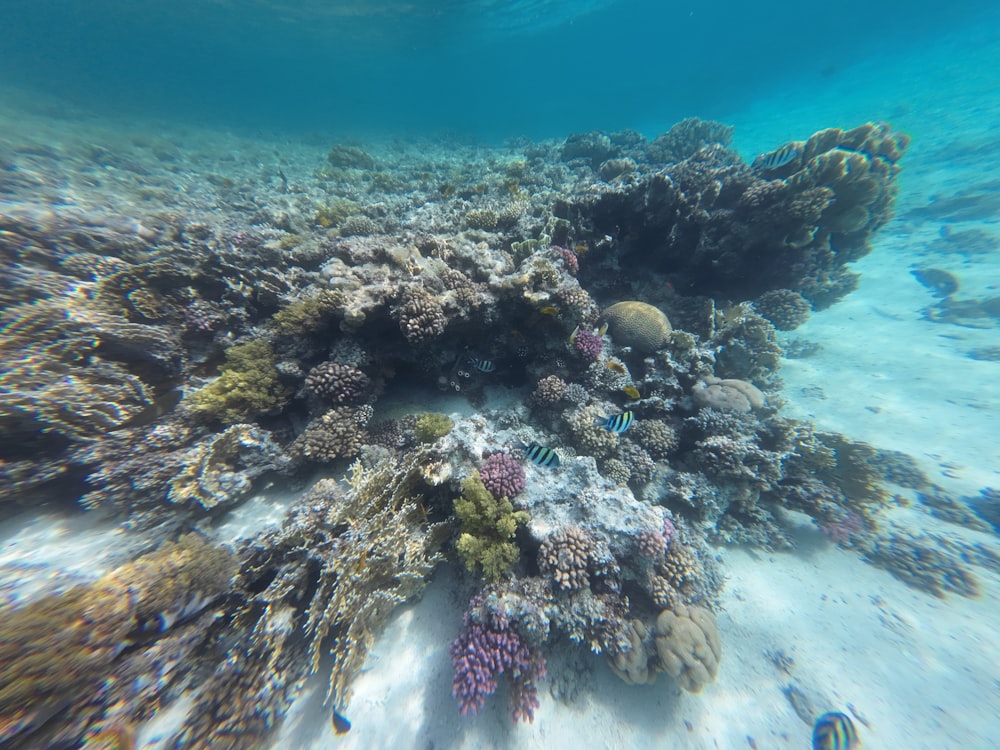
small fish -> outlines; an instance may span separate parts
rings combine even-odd
[[[594,423],[602,427],[608,431],[620,434],[625,432],[630,428],[634,421],[634,414],[630,409],[622,413],[604,418],[596,419]]]
[[[861,746],[856,730],[850,718],[841,712],[828,712],[818,718],[813,728],[813,750],[854,750]]]
[[[631,399],[636,400],[641,398],[640,392],[635,386],[629,385],[623,387],[622,392]]]
[[[606,367],[610,370],[618,374],[627,374],[627,370],[624,365],[618,362],[609,359],[606,363]]]
[[[959,282],[956,276],[950,272],[934,268],[918,268],[910,271],[917,281],[930,290],[935,297],[947,298],[959,290]]]
[[[485,373],[490,373],[496,370],[496,364],[491,360],[476,358],[472,358],[468,360],[468,365],[479,371]]]
[[[553,316],[558,316],[559,312],[558,308],[554,306],[544,306],[539,309],[539,312],[544,315]]]
[[[800,156],[801,150],[796,143],[790,142],[769,153],[759,155],[754,161],[753,166],[764,170],[775,170],[789,163]]]
[[[522,445],[522,449],[529,461],[539,466],[554,468],[559,466],[560,460],[558,455],[553,449],[546,447],[534,442],[528,444]]]
[[[607,333],[609,325],[608,322],[604,322],[597,330],[597,335],[603,337]]]
[[[350,731],[351,727],[350,721],[345,717],[336,711],[332,711],[332,722],[334,730],[337,735],[343,735]]]
[[[579,243],[574,246],[574,250],[576,254],[581,255],[586,253],[588,249],[587,244]]]

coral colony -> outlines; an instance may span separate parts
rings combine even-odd
[[[128,732],[186,692],[188,709],[173,743],[216,749],[258,747],[276,729],[305,677],[321,672],[337,731],[347,731],[351,683],[395,605],[419,595],[436,567],[447,560],[478,590],[451,647],[457,711],[474,715],[506,681],[514,720],[533,720],[547,652],[577,648],[607,661],[624,681],[646,684],[664,672],[690,693],[705,689],[724,665],[714,612],[722,581],[709,545],[734,543],[789,550],[786,511],[807,513],[831,539],[934,595],[976,595],[975,553],[879,526],[892,483],[922,490],[945,514],[986,525],[976,510],[932,487],[911,460],[781,416],[778,330],[789,330],[851,292],[857,280],[846,264],[869,253],[871,237],[890,217],[907,138],[880,124],[823,130],[750,166],[730,147],[731,128],[692,118],[651,140],[633,132],[575,134],[563,141],[481,151],[334,146],[326,156],[290,156],[279,179],[202,153],[204,178],[177,193],[174,173],[156,165],[185,159],[180,147],[163,143],[152,161],[141,144],[114,146],[115,158],[149,168],[108,170],[63,211],[48,211],[49,186],[68,181],[90,158],[70,144],[37,176],[38,147],[16,150],[0,177],[4,190],[2,324],[0,506],[9,516],[67,496],[122,525],[120,559],[94,580],[0,607],[0,743],[66,747]],[[213,523],[239,506],[265,481],[304,488],[280,526],[253,531],[232,550],[210,537]],[[379,399],[391,392],[430,406],[427,412],[379,415]],[[436,412],[457,392],[476,409],[464,415]]]

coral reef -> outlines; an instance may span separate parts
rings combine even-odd
[[[526,484],[526,476],[522,466],[512,455],[505,453],[493,453],[480,466],[479,473],[483,486],[496,498],[513,498],[523,490]]]
[[[657,672],[662,671],[675,678],[680,686],[688,692],[698,693],[705,685],[715,680],[722,654],[721,643],[713,615],[706,609],[697,606],[687,607],[679,605],[660,613],[651,628],[638,619],[629,623],[627,634],[628,648],[613,656],[610,661],[613,671],[624,681],[633,684],[654,682]]]
[[[697,382],[692,389],[692,396],[696,404],[703,408],[710,408],[723,411],[749,412],[755,409],[763,408],[765,401],[763,393],[751,383],[737,379],[723,379],[712,376],[707,376]]]
[[[776,329],[783,331],[790,331],[796,329],[808,319],[811,307],[808,301],[800,293],[787,289],[777,289],[766,292],[753,301],[754,309],[763,317],[770,321]]]
[[[157,551],[112,570],[93,583],[73,587],[64,593],[45,596],[0,613],[0,660],[4,676],[0,691],[0,740],[5,742],[30,739],[31,746],[54,746],[79,740],[94,709],[86,707],[103,680],[115,681],[123,650],[143,634],[165,632],[182,620],[192,616],[225,591],[237,567],[231,551],[211,544],[196,534],[191,534],[163,545]]]
[[[365,373],[358,369],[349,365],[328,361],[315,366],[309,372],[305,380],[305,387],[312,393],[334,404],[340,404],[355,400],[365,392],[371,382]]]
[[[440,304],[427,292],[418,288],[411,288],[405,294],[404,301],[399,310],[399,322],[400,328],[407,341],[413,344],[424,343],[441,335],[444,331],[447,320]]]
[[[522,510],[515,510],[508,497],[504,496],[497,498],[487,489],[479,476],[471,476],[462,482],[462,495],[454,500],[454,509],[462,525],[462,531],[457,543],[457,548],[470,571],[480,568],[487,580],[494,580],[509,572],[519,558],[520,550],[512,540],[518,528],[530,520],[529,514]]]
[[[539,707],[536,682],[545,677],[545,660],[536,652],[529,648],[513,626],[505,618],[498,616],[489,617],[485,623],[474,620],[474,613],[481,608],[481,602],[474,599],[464,617],[464,629],[451,645],[450,651],[455,672],[453,691],[462,715],[474,715],[484,706],[486,698],[496,690],[498,677],[506,673],[510,679],[511,714],[514,721],[526,720],[533,723],[535,709]]]
[[[419,442],[426,443],[431,443],[439,438],[448,434],[454,426],[453,420],[445,414],[428,412],[421,415],[417,418],[413,428],[414,435]]]
[[[224,364],[220,368],[219,378],[189,396],[190,407],[194,413],[207,419],[217,419],[227,423],[240,422],[257,415],[281,408],[289,395],[278,379],[277,359],[271,347],[265,340],[256,339],[232,347],[226,351]]]
[[[320,462],[328,462],[338,458],[355,456],[360,449],[365,438],[365,428],[372,414],[372,407],[365,406],[358,408],[346,406],[339,406],[331,409],[310,423],[288,448],[289,455],[302,459]]]
[[[658,308],[640,301],[617,302],[603,311],[600,319],[608,324],[608,331],[617,344],[634,348],[639,352],[645,354],[653,352],[666,345],[672,328],[667,316]]]

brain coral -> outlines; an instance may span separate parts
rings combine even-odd
[[[678,604],[673,610],[665,610],[658,616],[654,630],[656,649],[659,659],[658,667],[675,678],[683,689],[692,693],[699,693],[702,687],[715,679],[722,653],[721,643],[713,614],[706,609],[696,606],[686,607]]]
[[[671,325],[666,315],[656,307],[640,301],[622,301],[611,306],[602,313],[601,320],[607,322],[611,336],[619,345],[630,346],[642,353],[651,353],[662,347],[667,343]]]

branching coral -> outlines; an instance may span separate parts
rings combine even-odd
[[[338,458],[355,456],[366,438],[365,428],[372,415],[372,407],[365,405],[360,407],[340,406],[330,409],[320,417],[312,421],[289,447],[289,455],[310,461],[327,462]]]
[[[458,550],[470,571],[481,567],[486,578],[493,580],[507,573],[518,560],[520,552],[512,540],[518,527],[528,522],[529,516],[525,511],[515,511],[509,499],[505,497],[497,499],[487,490],[479,476],[471,476],[462,483],[462,495],[454,501],[455,510],[462,523],[462,532],[457,544]]]
[[[445,414],[428,412],[419,416],[416,420],[413,430],[417,440],[423,443],[431,443],[439,438],[448,434],[454,426],[453,420]]]
[[[235,570],[235,560],[230,550],[212,545],[196,534],[190,534],[134,561],[111,571],[92,584],[77,586],[62,594],[45,596],[16,609],[0,612],[0,662],[4,676],[0,691],[0,740],[7,741],[33,734],[56,713],[63,715],[56,728],[46,727],[45,732],[82,731],[75,723],[74,711],[65,709],[87,702],[102,680],[111,675],[116,658],[139,632],[161,632],[200,610],[226,588]],[[71,743],[72,735],[62,739]]]
[[[418,287],[409,289],[404,296],[404,300],[398,311],[400,329],[408,342],[412,344],[417,344],[425,342],[440,336],[444,331],[447,320],[440,304],[426,291]]]
[[[364,372],[352,366],[329,361],[321,363],[310,370],[305,381],[305,386],[310,392],[335,404],[356,400],[367,389],[370,382]]]
[[[227,423],[238,422],[259,414],[281,408],[287,400],[288,393],[278,380],[277,359],[268,341],[257,339],[232,347],[226,351],[224,364],[220,368],[220,375],[216,380],[190,396],[189,402],[193,412],[207,419],[218,419]]]

